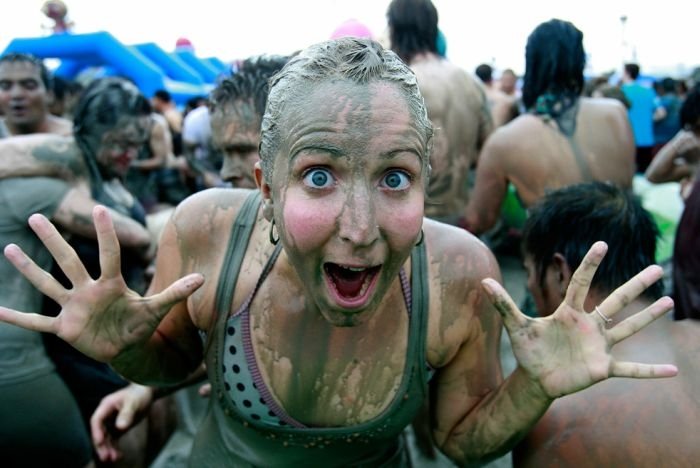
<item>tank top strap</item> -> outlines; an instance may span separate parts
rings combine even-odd
[[[429,309],[429,301],[428,264],[426,257],[426,249],[425,242],[422,242],[413,248],[411,255],[411,281],[410,300],[411,328],[415,327],[412,331],[411,335],[415,338],[408,345],[414,349],[409,349],[409,356],[413,353],[414,360],[413,361],[418,368],[414,370],[418,373],[417,378],[417,382],[427,383],[429,370],[425,364],[428,362],[426,352]]]
[[[215,311],[218,319],[223,314],[225,320],[232,300],[236,282],[255,223],[261,196],[260,191],[255,191],[248,196],[240,210],[234,222],[219,276],[215,299]]]
[[[272,269],[282,249],[282,244],[278,243],[266,263],[253,289],[245,300],[233,315],[235,317],[248,310],[248,309],[258,290]]]

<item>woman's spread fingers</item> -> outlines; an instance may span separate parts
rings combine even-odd
[[[634,334],[646,326],[672,309],[674,304],[672,299],[668,297],[662,297],[643,310],[629,317],[612,328],[607,332],[613,344],[615,344]]]
[[[664,378],[676,376],[679,370],[674,365],[666,364],[646,364],[631,362],[613,362],[611,372],[611,377],[645,378]]]
[[[66,290],[54,277],[40,267],[15,244],[10,244],[5,247],[4,252],[5,256],[18,271],[41,292],[61,305],[65,296]]]
[[[74,249],[68,244],[55,227],[45,216],[38,214],[34,214],[29,219],[29,225],[37,235],[52,255],[59,266],[73,285],[82,284],[91,279],[85,268]]]
[[[663,277],[663,269],[657,265],[651,265],[636,275],[614,291],[599,305],[599,309],[608,317],[612,317],[621,310],[627,306],[654,283]]]
[[[56,318],[33,313],[26,313],[17,311],[0,306],[0,321],[8,323],[27,329],[39,332],[50,333],[56,333],[55,328]]]
[[[501,316],[505,326],[509,330],[513,331],[518,329],[525,325],[528,319],[519,309],[505,290],[498,282],[490,278],[482,280],[482,287],[486,292],[489,299]]]
[[[113,278],[121,274],[121,263],[120,248],[119,244],[112,220],[106,208],[98,205],[93,210],[93,218],[96,230],[99,249],[99,258],[102,278]]]
[[[601,241],[593,244],[572,276],[566,292],[565,300],[568,305],[576,310],[583,310],[583,305],[591,284],[593,277],[605,255],[607,251],[607,244]]]

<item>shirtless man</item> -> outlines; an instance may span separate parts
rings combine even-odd
[[[517,98],[511,95],[506,94],[495,86],[493,79],[493,68],[487,64],[481,64],[476,68],[475,73],[481,80],[485,87],[486,94],[491,111],[492,120],[494,124],[494,128],[498,128],[518,116],[518,109]]]
[[[472,192],[462,226],[476,234],[482,234],[497,223],[509,183],[515,187],[522,205],[527,208],[543,197],[546,191],[586,181],[597,180],[609,181],[622,187],[630,188],[634,171],[634,142],[625,107],[618,100],[585,98],[581,97],[585,59],[582,40],[583,34],[570,23],[559,20],[552,20],[538,26],[529,37],[526,50],[526,71],[523,90],[523,103],[529,111],[499,129],[490,137],[482,151],[477,169],[475,186]],[[567,60],[561,60],[557,57],[571,57]]]
[[[9,136],[22,135],[37,133],[50,133],[67,136],[71,134],[72,124],[69,120],[54,116],[49,111],[49,105],[52,98],[52,78],[42,61],[28,54],[16,53],[11,53],[0,57],[0,116],[0,125],[4,125]]]
[[[700,365],[696,359],[700,334],[700,320],[673,321],[670,317],[663,317],[648,327],[644,335],[638,334],[618,344],[612,354],[622,361],[641,356],[651,361],[672,360],[678,364],[679,376],[661,388],[658,382],[646,381],[633,384],[627,379],[610,379],[587,392],[568,395],[553,403],[544,416],[513,452],[514,467],[571,466],[583,467],[620,466],[671,467],[692,466],[700,456],[700,448],[691,434],[700,419],[700,407],[697,396],[700,391]],[[528,287],[532,293],[541,316],[549,316],[555,309],[589,243],[603,239],[608,245],[607,257],[600,266],[585,302],[585,309],[594,311],[605,296],[633,275],[636,270],[654,263],[657,229],[653,220],[634,196],[612,185],[596,182],[568,187],[548,194],[533,210],[524,229],[525,262],[528,272]],[[618,313],[606,328],[610,329],[629,317],[632,310],[650,304],[661,295],[661,283],[652,286],[641,296]]]
[[[432,170],[426,196],[426,216],[454,225],[462,215],[469,196],[468,178],[470,170],[477,162],[482,145],[492,130],[493,126],[486,96],[482,86],[466,72],[438,55],[436,47],[438,12],[430,0],[394,0],[390,5],[387,13],[392,50],[408,64],[416,76],[428,110],[429,117],[435,128],[435,133],[431,161]]]

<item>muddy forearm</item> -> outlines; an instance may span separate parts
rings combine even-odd
[[[547,397],[539,385],[528,378],[521,369],[517,368],[504,383],[491,394],[483,398],[479,405],[472,409],[458,425],[450,433],[441,448],[443,452],[461,466],[469,466],[482,464],[505,454],[513,448],[516,444],[544,414],[553,400]]]
[[[175,340],[157,330],[148,341],[142,345],[131,346],[118,354],[110,363],[114,369],[128,380],[144,385],[163,387],[176,385],[188,379],[201,363],[201,355],[190,353]]]

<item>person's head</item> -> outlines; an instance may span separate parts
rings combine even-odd
[[[207,105],[208,101],[207,97],[203,95],[192,97],[186,101],[183,112],[183,117],[196,108]]]
[[[493,69],[490,65],[486,64],[481,64],[475,68],[475,73],[482,82],[486,84],[490,84],[493,79],[492,75]]]
[[[611,184],[600,182],[592,182],[571,186],[548,193],[531,211],[523,229],[523,250],[528,278],[527,285],[533,296],[540,315],[547,316],[554,312],[563,299],[572,275],[593,243],[602,240],[608,244],[608,250],[593,279],[590,291],[599,296],[606,296],[647,266],[654,264],[658,229],[652,217],[642,206],[639,199],[633,194]],[[662,285],[659,281],[644,292],[646,297],[655,299],[661,296]]]
[[[173,101],[170,93],[166,90],[161,89],[156,91],[153,95],[151,101],[151,105],[155,111],[161,113],[173,105]]]
[[[289,58],[282,56],[260,56],[250,58],[244,61],[232,76],[221,81],[211,94],[209,104],[213,145],[224,154],[223,165],[220,172],[222,179],[239,188],[256,188],[254,173],[254,166],[259,161],[260,127],[266,104],[269,87],[269,79],[283,67]]]
[[[538,97],[546,93],[557,95],[564,94],[577,95],[582,92],[584,84],[585,53],[583,47],[583,33],[570,22],[557,19],[553,19],[538,25],[528,38],[526,48],[526,68],[523,85],[522,97],[525,108],[530,109],[536,102]]]
[[[438,12],[430,0],[393,0],[388,7],[387,16],[389,29],[391,48],[401,59],[408,63],[418,54],[428,52],[437,54],[438,24]]]
[[[677,85],[676,84],[676,80],[670,77],[666,77],[661,80],[660,84],[661,89],[664,94],[676,94]]]
[[[110,179],[116,177],[123,177],[142,146],[147,142],[150,133],[151,117],[150,119],[151,108],[148,101],[130,81],[115,77],[94,80],[84,91],[74,110],[73,133],[89,167],[93,178]]]
[[[31,55],[22,53],[9,53],[0,57],[0,114],[4,115],[6,125],[12,134],[27,134],[41,132],[49,114],[48,108],[53,96],[53,81],[50,73],[41,60]]]
[[[262,124],[260,149],[261,165],[256,166],[255,176],[264,197],[266,218],[272,220],[287,255],[306,289],[308,301],[313,301],[327,320],[334,325],[347,326],[362,323],[378,305],[421,235],[424,199],[432,134],[432,128],[415,76],[397,55],[366,39],[343,38],[314,45],[295,56],[271,81],[267,105]]]
[[[637,79],[640,73],[640,68],[638,64],[634,63],[628,63],[624,64],[624,76],[628,79],[633,81]]]
[[[500,87],[501,91],[509,95],[513,95],[516,90],[517,80],[518,78],[515,72],[511,69],[505,69],[501,74],[499,82]]]
[[[700,132],[700,83],[691,89],[687,94],[685,99],[681,107],[679,116],[681,128],[697,132]]]

